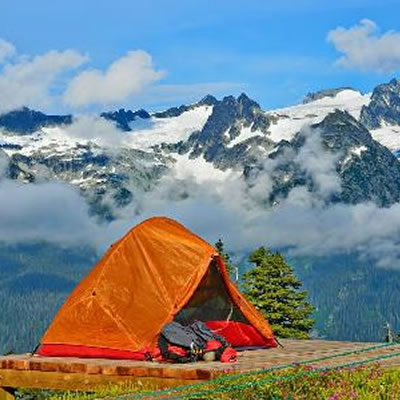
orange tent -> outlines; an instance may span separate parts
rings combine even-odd
[[[164,325],[174,320],[188,322],[198,319],[223,328],[230,324],[231,334],[234,326],[234,341],[241,337],[244,341],[237,344],[271,347],[277,344],[269,325],[262,315],[248,302],[230,280],[223,263],[216,249],[175,221],[164,217],[155,217],[142,222],[111,246],[103,258],[77,286],[61,308],[42,338],[38,353],[43,355],[132,358],[157,347],[158,337]]]

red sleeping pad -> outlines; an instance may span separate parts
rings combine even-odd
[[[77,345],[51,344],[45,344],[40,346],[36,353],[42,356],[61,357],[97,358],[116,359],[123,359],[143,361],[147,360],[151,360],[154,356],[155,351],[150,351],[146,350],[135,352],[125,350],[121,350],[91,346]]]
[[[264,338],[253,326],[241,322],[229,321],[210,321],[206,323],[207,327],[209,328],[217,334],[222,336],[234,347],[238,348],[242,347],[249,348],[259,348],[276,347],[277,343],[274,338],[268,339]]]
[[[159,349],[146,349],[136,352],[98,347],[75,345],[53,344],[44,344],[39,347],[37,354],[44,356],[79,357],[86,358],[130,359],[133,360],[143,360],[158,359],[160,355]],[[205,325],[218,335],[223,336],[233,348],[261,348],[276,347],[277,343],[274,338],[268,339],[264,338],[253,326],[244,323],[232,321],[208,321]]]

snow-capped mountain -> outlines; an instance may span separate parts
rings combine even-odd
[[[237,99],[230,95],[220,100],[208,95],[196,104],[182,106],[151,114],[144,110],[132,111],[122,109],[93,116],[51,116],[25,108],[0,116],[0,155],[6,168],[6,175],[11,179],[31,183],[57,179],[78,186],[91,205],[92,211],[108,219],[113,219],[113,208],[127,206],[133,199],[137,190],[150,191],[161,177],[173,169],[178,179],[190,176],[196,180],[223,180],[230,174],[244,177],[249,182],[261,176],[266,162],[286,154],[269,173],[273,182],[273,190],[265,201],[274,204],[287,195],[293,187],[304,186],[311,192],[316,190],[316,181],[296,159],[306,142],[305,127],[317,132],[324,150],[335,156],[335,168],[341,187],[340,193],[331,193],[327,201],[353,203],[371,200],[384,207],[400,200],[400,164],[396,157],[400,144],[400,81],[393,80],[375,88],[372,94],[363,94],[351,88],[331,89],[308,94],[302,104],[274,110],[262,110],[258,103],[242,94]]]

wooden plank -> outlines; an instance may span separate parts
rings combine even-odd
[[[6,388],[0,387],[0,400],[15,400],[14,394],[14,390],[10,388]]]
[[[141,362],[121,360],[91,359],[56,358],[44,357],[14,356],[0,357],[0,370],[55,372],[72,373],[93,375],[116,376],[155,377],[156,378],[171,378],[185,380],[201,380],[210,379],[215,376],[215,371],[207,364],[203,365],[194,363],[183,365],[163,363],[147,362]]]
[[[16,388],[32,388],[62,390],[72,390],[89,391],[110,385],[121,385],[127,383],[132,383],[145,384],[155,388],[165,388],[183,385],[203,381],[200,379],[194,379],[190,380],[171,378],[144,377],[128,376],[100,375],[73,373],[32,371],[0,370],[0,385]],[[4,397],[0,397],[0,400],[13,400],[12,398]]]
[[[255,370],[337,354],[352,350],[356,350],[377,345],[377,343],[358,343],[315,340],[288,340],[283,340],[284,348],[278,348],[263,350],[246,351],[239,354],[238,362],[233,364],[226,364],[218,362],[203,362],[184,364],[174,364],[125,360],[89,359],[54,357],[41,357],[26,355],[18,355],[0,356],[0,387],[19,387],[70,390],[88,390],[110,384],[116,384],[128,382],[145,382],[158,387],[167,387],[208,380],[227,373]],[[400,351],[400,345],[387,348],[382,348],[366,353],[343,356],[314,363],[317,367],[338,365],[344,363],[388,354]],[[400,366],[400,357],[383,360],[382,365]]]

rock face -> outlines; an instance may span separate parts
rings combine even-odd
[[[251,150],[252,145],[270,147],[271,143],[266,137],[270,125],[270,121],[267,115],[263,113],[258,103],[250,99],[246,94],[243,93],[236,99],[232,96],[225,97],[214,105],[213,111],[202,130],[199,132],[194,132],[188,140],[188,145],[191,150],[190,155],[193,159],[202,155],[206,161],[215,163],[219,167],[223,168],[233,167],[239,158],[243,158],[244,154],[244,150]],[[252,132],[260,131],[261,136],[248,141],[239,146],[228,147],[231,142],[239,136],[244,128],[248,128]]]
[[[12,111],[6,114],[0,115],[0,129],[11,132],[23,135],[32,133],[43,127],[45,127],[72,123],[72,115],[47,115],[37,111],[32,110],[24,106],[22,109]]]
[[[330,89],[326,89],[315,92],[310,92],[307,94],[303,100],[303,104],[307,104],[314,101],[322,99],[326,97],[334,97],[339,93],[344,90],[351,90],[355,91],[356,90],[350,87],[341,87],[343,88]]]
[[[130,123],[134,121],[139,118],[144,119],[149,119],[150,115],[147,111],[143,109],[133,112],[130,110],[126,110],[122,108],[117,111],[113,112],[107,112],[101,113],[101,117],[115,122],[118,128],[124,131],[131,131]]]
[[[337,110],[327,115],[323,121],[311,127],[311,136],[318,139],[321,145],[321,150],[326,152],[323,158],[331,157],[332,166],[332,173],[324,178],[333,180],[337,178],[340,183],[336,189],[331,191],[324,196],[325,202],[341,202],[351,204],[355,204],[371,200],[380,206],[386,207],[400,201],[400,162],[388,149],[374,140],[367,129],[347,112]],[[274,152],[269,155],[269,159],[279,161],[274,169],[269,172],[273,182],[273,189],[268,201],[271,205],[278,203],[281,199],[286,197],[293,188],[303,186],[311,193],[315,192],[317,197],[319,184],[314,175],[320,173],[327,174],[322,167],[310,173],[304,165],[304,160],[298,155],[309,145],[310,131],[301,131],[290,141],[281,141]],[[265,172],[263,166],[257,166],[246,170],[247,176],[253,180],[263,176]],[[309,157],[316,157],[314,153],[310,153]],[[325,162],[322,158],[321,165]]]
[[[167,118],[176,117],[181,115],[185,112],[193,109],[199,106],[206,105],[212,106],[217,104],[219,103],[217,99],[213,96],[211,95],[206,95],[205,97],[198,102],[192,105],[182,105],[178,107],[173,107],[161,112],[157,112],[153,114],[154,117],[159,118]]]
[[[391,125],[400,125],[400,79],[394,79],[389,82],[390,83],[378,85],[374,90],[369,105],[363,107],[361,111],[360,120],[366,127],[370,129],[379,128],[384,123]]]
[[[213,96],[209,94],[208,94],[197,103],[197,105],[206,105],[213,106],[217,104],[218,102],[218,100]]]
[[[380,206],[389,206],[400,200],[400,162],[390,151],[372,138],[368,130],[348,113],[337,110],[333,113],[328,115],[321,123],[314,127],[320,130],[323,142],[329,150],[340,154],[336,168],[341,180],[342,191],[338,200],[354,204],[371,200]]]
[[[168,160],[160,154],[153,154],[133,149],[123,149],[117,153],[102,151],[94,146],[88,146],[79,152],[70,151],[67,155],[47,154],[40,152],[36,152],[27,156],[16,153],[11,156],[8,161],[7,176],[11,179],[26,183],[33,183],[45,180],[59,180],[79,186],[83,196],[87,199],[92,214],[96,215],[105,220],[112,220],[117,209],[131,203],[134,197],[133,190],[150,190],[156,181],[167,171]]]

